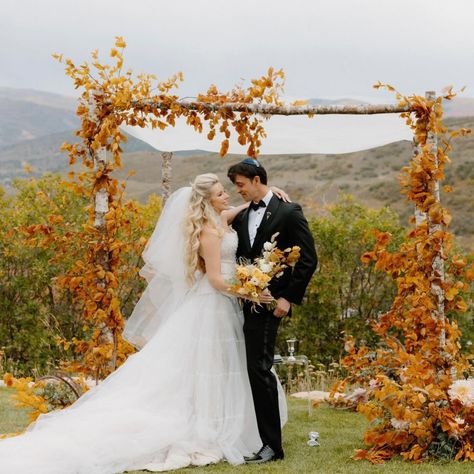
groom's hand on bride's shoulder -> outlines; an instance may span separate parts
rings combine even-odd
[[[274,310],[273,315],[280,318],[285,316],[288,314],[291,305],[289,301],[288,301],[284,298],[281,297],[276,300],[276,306]]]

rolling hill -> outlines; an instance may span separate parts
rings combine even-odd
[[[412,152],[409,141],[399,141],[380,147],[345,154],[311,154],[263,155],[259,158],[268,170],[272,182],[286,189],[294,200],[302,202],[308,213],[316,214],[321,213],[325,205],[335,201],[340,193],[349,193],[364,204],[373,207],[390,206],[399,214],[404,222],[412,211],[400,195],[397,177],[402,167],[408,163]],[[47,171],[65,173],[68,168],[66,156],[58,150],[64,141],[75,141],[73,129],[77,128],[78,122],[73,112],[75,99],[37,91],[0,88],[0,184],[7,188],[14,177],[24,177],[23,164],[27,163],[32,166],[35,176]],[[451,154],[452,163],[447,168],[445,182],[454,186],[454,192],[443,196],[443,201],[453,213],[452,229],[456,233],[458,240],[465,248],[474,247],[474,192],[474,137],[458,139]],[[116,174],[123,179],[129,170],[136,170],[136,175],[128,179],[127,191],[129,195],[143,201],[151,193],[160,193],[161,169],[161,152],[142,141],[129,136],[123,159],[124,168]],[[243,155],[231,155],[221,158],[215,153],[199,150],[181,150],[173,153],[173,189],[188,184],[195,175],[204,172],[215,172],[232,188],[226,177],[226,170],[229,165],[241,159]],[[474,99],[462,98],[446,106],[448,115],[460,115],[446,119],[450,127],[474,128]],[[322,99],[311,99],[312,103],[341,103]],[[234,198],[237,203],[239,198],[234,194]]]
[[[268,171],[272,183],[287,189],[292,199],[303,204],[309,214],[315,215],[323,211],[325,205],[333,203],[341,193],[351,194],[359,201],[371,207],[377,208],[388,206],[398,213],[405,224],[413,211],[400,193],[398,178],[401,168],[409,162],[412,152],[411,142],[401,141],[368,150],[336,155],[322,154],[261,155],[259,159]],[[450,155],[452,163],[447,166],[444,184],[453,185],[454,192],[442,195],[443,202],[453,214],[452,229],[462,247],[474,249],[474,136],[457,139]],[[124,159],[124,169],[117,173],[123,179],[129,170],[134,169],[137,173],[128,180],[127,188],[129,195],[143,201],[151,193],[161,193],[161,155],[159,151],[129,153]],[[233,187],[226,177],[227,167],[241,159],[244,155],[231,155],[221,158],[217,153],[200,153],[189,156],[173,156],[172,189],[189,184],[195,175],[205,172],[213,172],[219,175],[229,190]],[[447,124],[454,127],[474,128],[474,117],[447,120]],[[233,193],[234,202],[239,202],[240,197]]]

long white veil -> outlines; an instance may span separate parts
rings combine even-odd
[[[172,313],[183,299],[189,287],[186,283],[185,273],[183,219],[189,204],[191,193],[191,187],[183,187],[174,192],[167,201],[151,237],[142,255],[145,264],[140,271],[140,275],[147,279],[148,285],[127,321],[123,333],[123,337],[137,348],[142,348],[153,336],[159,327]]]
[[[155,334],[158,329],[173,313],[183,301],[186,294],[190,288],[186,281],[184,255],[184,234],[183,229],[184,217],[189,205],[192,187],[183,187],[174,192],[167,201],[151,237],[142,255],[145,264],[140,271],[140,275],[146,279],[148,284],[132,313],[126,322],[122,337],[140,350]],[[288,418],[286,400],[280,381],[277,376],[281,425],[285,424]],[[88,398],[87,394],[81,398]]]

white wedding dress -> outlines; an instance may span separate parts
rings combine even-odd
[[[119,369],[67,409],[43,415],[22,435],[0,441],[0,474],[109,474],[132,470],[164,471],[191,465],[202,465],[223,460],[236,464],[244,462],[243,456],[258,450],[261,446],[247,373],[243,329],[243,316],[236,299],[224,295],[213,288],[203,274],[188,292],[172,314],[167,317],[143,349],[129,358]],[[230,232],[224,235],[221,246],[221,270],[224,277],[229,280],[235,271],[236,233]],[[286,405],[282,397],[282,419],[286,420]]]

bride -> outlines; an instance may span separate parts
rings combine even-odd
[[[233,276],[238,237],[229,224],[243,206],[228,210],[228,196],[215,174],[204,174],[196,177],[191,187],[181,188],[169,198],[143,256],[145,264],[141,272],[149,284],[126,324],[124,337],[141,350],[129,358],[120,368],[66,409],[40,416],[22,435],[0,441],[0,474],[109,474],[133,470],[165,471],[192,465],[203,465],[225,460],[233,464],[244,463],[244,458],[261,447],[246,366],[242,313],[236,297],[228,293],[228,282]],[[283,396],[281,402],[282,420],[286,419],[286,406]],[[261,303],[270,302],[271,295],[262,296]]]

